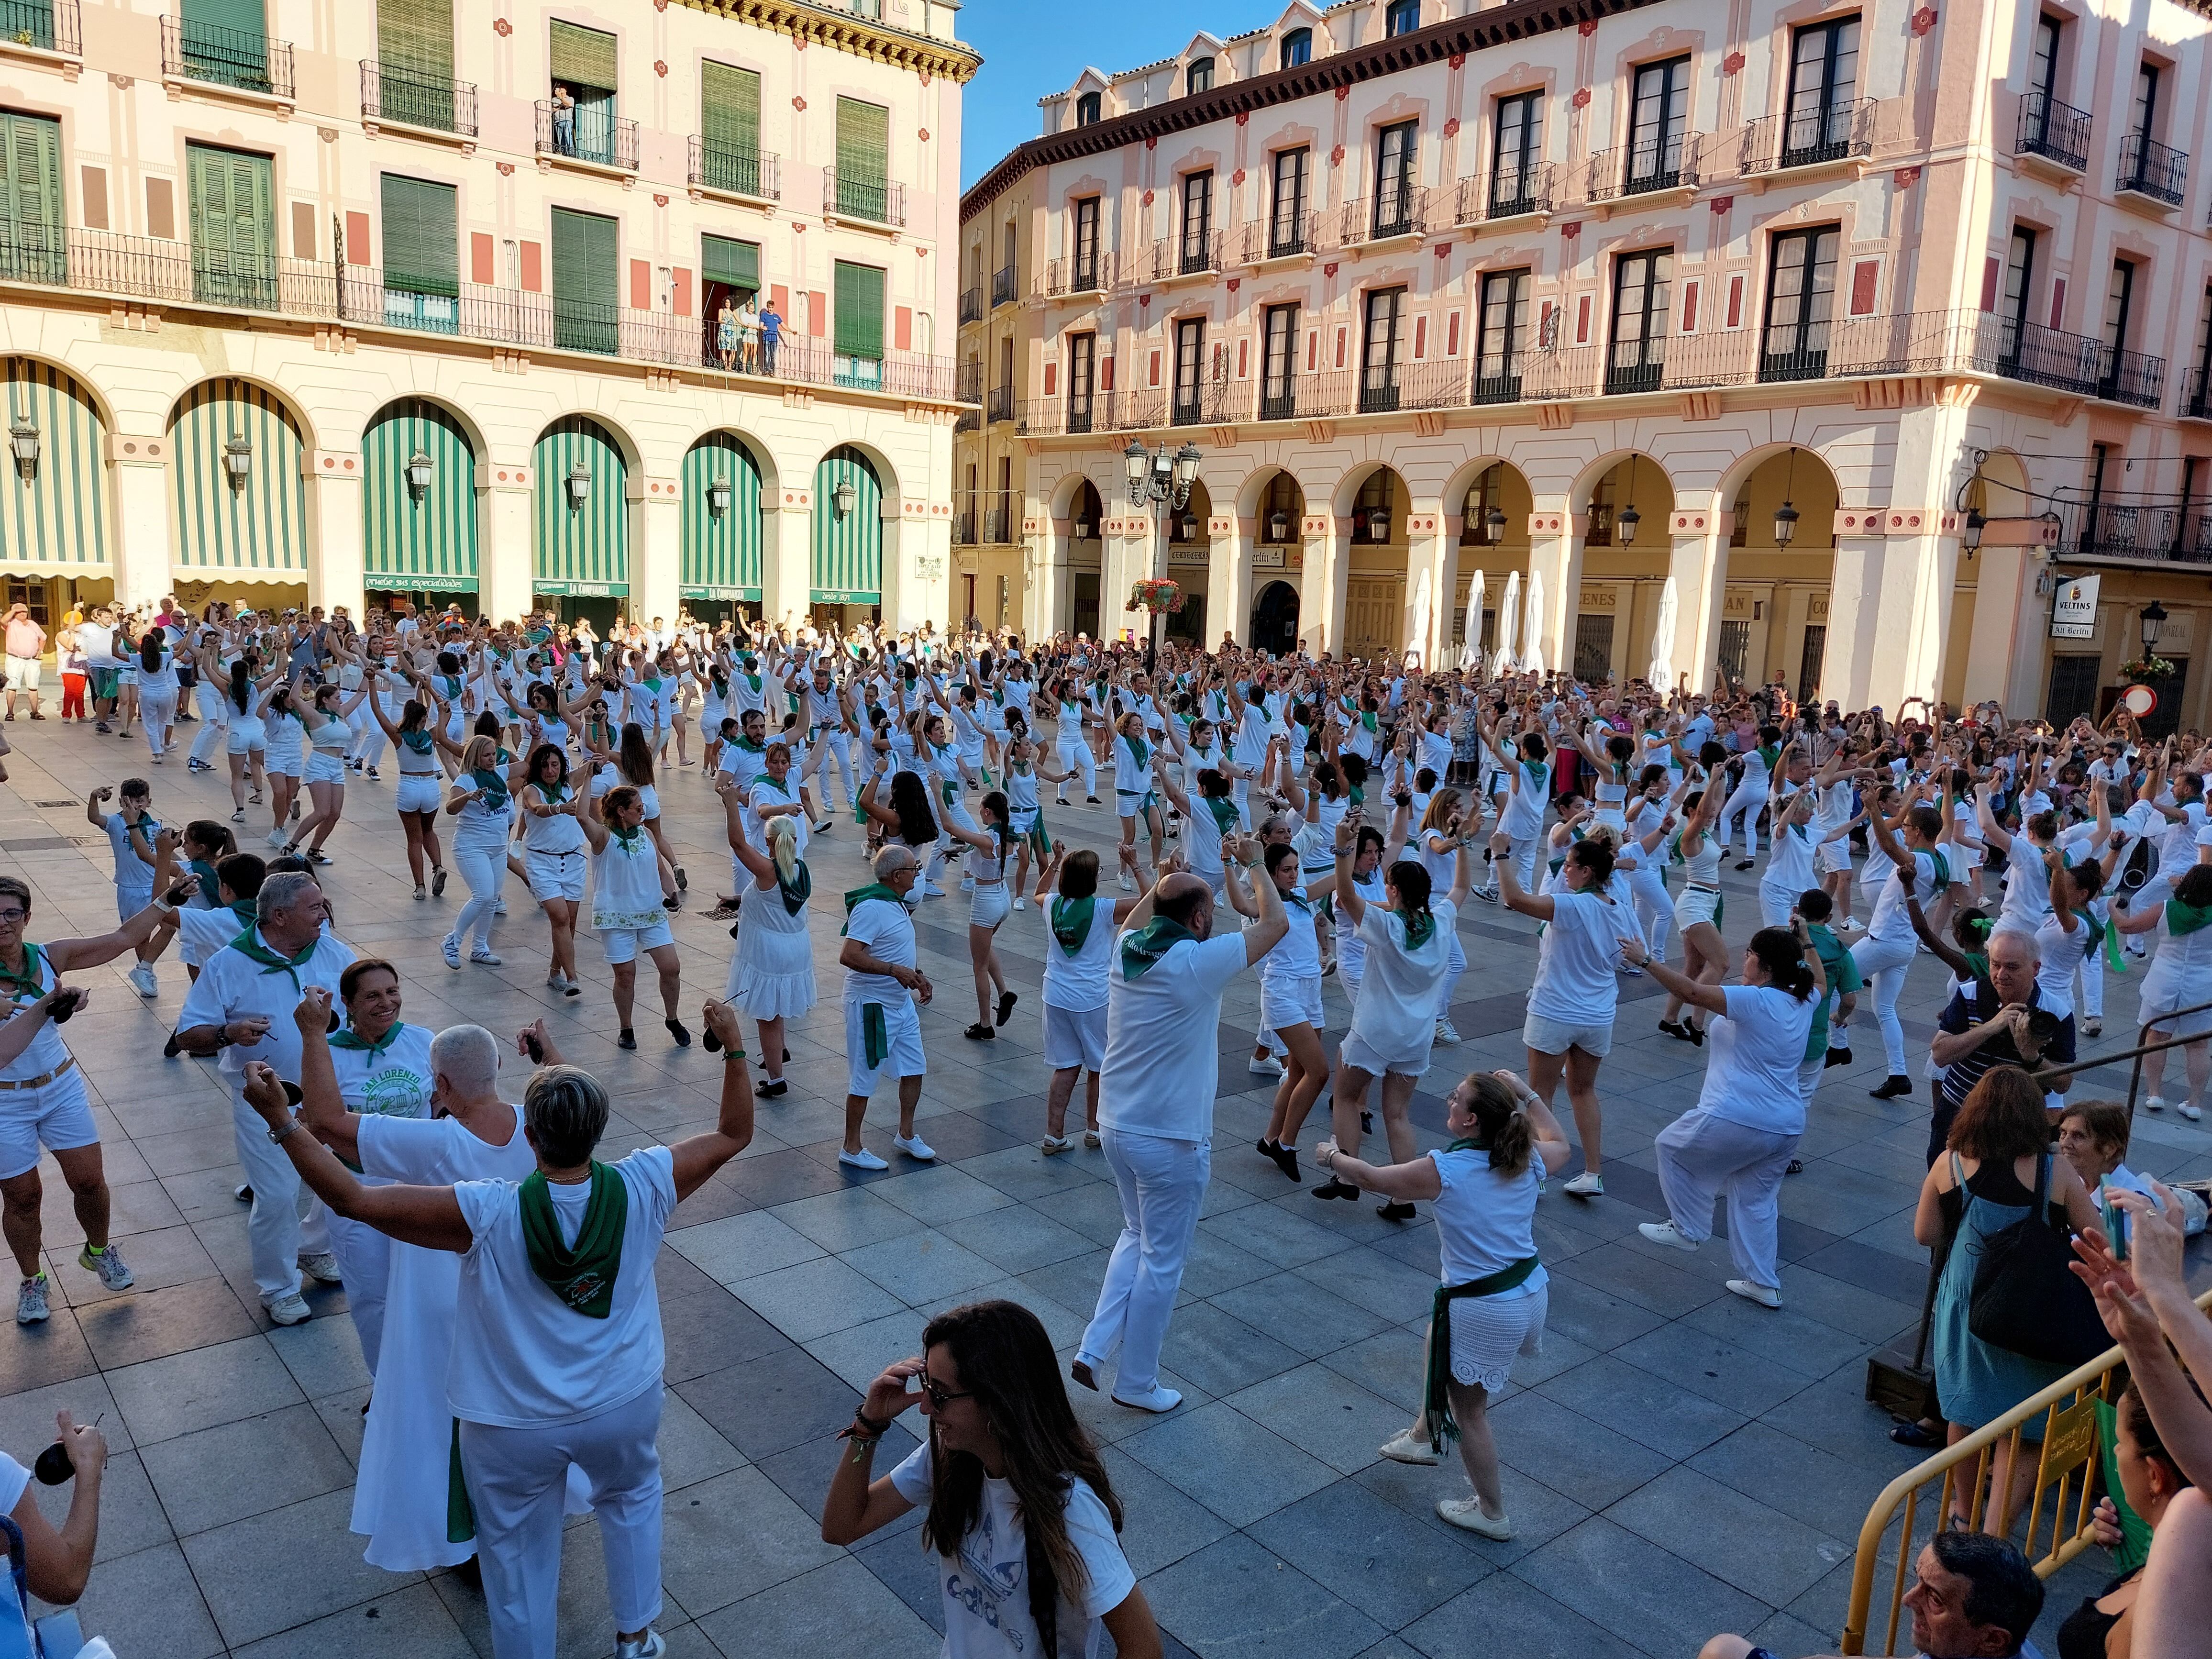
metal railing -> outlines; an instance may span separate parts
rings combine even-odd
[[[2188,154],[2156,142],[2142,132],[2129,133],[2124,141],[2115,191],[2135,193],[2177,207],[2181,204],[2185,188]]]
[[[1244,226],[1243,258],[1245,263],[1313,255],[1318,252],[1319,240],[1318,210],[1311,209],[1295,210],[1248,221]]]
[[[638,122],[616,115],[607,105],[557,107],[550,99],[536,101],[535,153],[632,172],[638,168]]]
[[[1337,244],[1349,248],[1372,240],[1425,233],[1427,228],[1429,189],[1424,186],[1393,183],[1370,198],[1358,198],[1340,204]]]
[[[2166,503],[2109,502],[2061,502],[2059,544],[2067,557],[2083,561],[2112,560],[2199,565],[2212,562],[2212,520],[2207,518],[2203,501]]]
[[[1690,132],[1663,141],[1651,138],[1592,155],[1582,170],[1577,200],[1595,204],[1667,190],[1695,186],[1699,181],[1699,168],[1705,136]]]
[[[477,135],[477,86],[368,58],[360,62],[362,113],[364,119],[387,121],[466,137]]]
[[[982,291],[980,287],[970,287],[961,291],[958,299],[958,323],[963,325],[980,321],[983,316]]]
[[[1176,276],[1222,272],[1224,269],[1225,233],[1216,231],[1204,234],[1188,234],[1155,241],[1139,257],[1138,270],[1150,276],[1139,276],[1138,280],[1164,281]]]
[[[18,46],[81,57],[82,52],[81,13],[78,0],[0,0],[0,39]]]
[[[1219,374],[1213,378],[1173,387],[1167,412],[1170,425],[1189,426],[1232,422],[1239,418],[1243,395],[1239,384]]]
[[[1553,204],[1553,167],[1551,162],[1534,162],[1523,167],[1495,171],[1488,176],[1470,175],[1457,181],[1454,220],[1462,225],[1552,210]]]
[[[2021,98],[2016,119],[2014,154],[2039,155],[2075,172],[2086,172],[2091,128],[2091,115],[2040,91],[2032,91]]]
[[[993,308],[1013,302],[1018,296],[1018,271],[1016,267],[1010,264],[997,270],[994,275],[992,295]]]
[[[989,388],[985,417],[992,423],[1011,420],[1014,417],[1015,401],[1014,388],[1009,385]]]
[[[688,184],[700,189],[765,200],[781,200],[780,155],[758,151],[757,148],[691,134],[689,140]]]
[[[841,174],[834,164],[823,167],[823,212],[846,218],[854,218],[893,227],[902,227],[908,222],[904,185],[870,175]]]
[[[1984,313],[1976,338],[1972,367],[1984,372],[2080,395],[2154,409],[2160,400],[2166,360],[2117,349],[2100,340]]]
[[[1369,363],[1361,371],[1358,383],[1357,411],[1364,413],[1464,406],[1468,400],[1468,372],[1466,359],[1433,358],[1417,361],[1401,360],[1385,364]]]
[[[1790,114],[1760,117],[1747,124],[1742,133],[1738,160],[1739,171],[1746,176],[1870,155],[1877,101],[1869,100]]]
[[[1263,421],[1327,417],[1352,411],[1357,376],[1349,369],[1296,374],[1274,381],[1261,380],[1258,401],[1258,418]]]
[[[975,545],[977,515],[972,507],[958,512],[955,517],[953,530],[953,541],[955,545]]]
[[[1469,401],[1477,407],[1522,401],[1525,365],[1530,354],[1526,349],[1478,353],[1474,361]]]
[[[972,408],[962,408],[956,416],[954,426],[955,434],[977,430],[980,427],[981,418],[980,410]]]
[[[1109,252],[1095,252],[1085,258],[1063,257],[1048,261],[1045,269],[1042,291],[1049,295],[1102,292],[1110,287],[1113,255]]]
[[[2203,366],[2191,369],[2185,376],[2176,414],[2180,418],[2212,422],[2212,395],[2208,395],[2207,372]]]
[[[161,20],[162,74],[290,100],[295,95],[291,44],[252,31],[235,30],[165,15]]]
[[[958,366],[955,380],[956,395],[960,401],[980,405],[982,402],[983,383],[981,362],[971,360]]]
[[[1007,512],[1002,507],[987,509],[984,516],[983,543],[987,544],[1005,544],[1010,541]]]
[[[2161,402],[2166,363],[2165,359],[2126,349],[2110,349],[2107,363],[2095,395],[2100,398],[2147,409],[2157,409]]]

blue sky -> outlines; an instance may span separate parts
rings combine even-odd
[[[982,54],[984,64],[963,93],[962,179],[964,190],[1015,145],[1038,134],[1040,116],[1036,100],[1067,86],[1087,64],[1110,74],[1177,52],[1201,27],[1223,38],[1269,23],[1283,9],[1283,0],[1212,0],[1202,9],[1163,4],[1078,4],[1073,11],[1064,9],[1070,0],[969,0],[958,15],[957,33]]]

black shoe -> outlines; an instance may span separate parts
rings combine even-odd
[[[621,1028],[617,1040],[617,1047],[622,1049],[634,1051],[637,1045],[633,1028]]]
[[[442,866],[434,869],[431,890],[434,897],[441,897],[446,888],[449,874]]]
[[[180,1051],[176,1036],[173,1033],[165,1044],[163,1054],[164,1059],[173,1059],[177,1058]]]
[[[678,1048],[689,1048],[692,1042],[691,1035],[679,1019],[670,1018],[664,1021],[665,1026],[674,1040]]]
[[[1079,1358],[1071,1364],[1070,1378],[1094,1392],[1097,1391],[1098,1384],[1090,1365]]]
[[[1657,1030],[1662,1034],[1681,1040],[1689,1041],[1687,1030],[1680,1024],[1662,1018],[1657,1022]]]
[[[1682,1034],[1692,1045],[1701,1047],[1705,1043],[1705,1034],[1702,1027],[1686,1019],[1681,1025]]]
[[[1407,1201],[1389,1201],[1377,1206],[1376,1212],[1382,1218],[1395,1222],[1403,1222],[1415,1219],[1417,1213],[1413,1203]]]
[[[1916,1421],[1896,1424],[1890,1431],[1890,1437],[1895,1443],[1916,1449],[1933,1449],[1944,1444],[1944,1437]]]
[[[994,1024],[1001,1027],[1006,1024],[1018,1000],[1017,994],[1009,990],[1001,993],[997,1004]]]
[[[1802,1158],[1793,1158],[1785,1167],[1785,1176],[1803,1174],[1805,1166]]]
[[[1310,1190],[1314,1197],[1324,1200],[1339,1199],[1355,1201],[1358,1196],[1358,1189],[1333,1175],[1327,1182]]]
[[[1882,1084],[1869,1091],[1871,1097],[1883,1099],[1911,1096],[1914,1091],[1914,1085],[1909,1077],[1893,1075],[1887,1078]]]
[[[1360,1114],[1362,1131],[1363,1134],[1371,1134],[1375,1132],[1372,1110],[1363,1109]]]
[[[1296,1149],[1285,1147],[1262,1139],[1257,1146],[1261,1154],[1270,1158],[1286,1176],[1294,1182],[1302,1180],[1297,1164]]]
[[[995,1041],[995,1028],[986,1023],[979,1021],[963,1029],[963,1036],[968,1039],[980,1041]]]
[[[1754,868],[1755,860],[1751,858],[1747,858],[1734,865],[1734,869],[1739,872]]]
[[[464,1584],[480,1590],[482,1587],[482,1577],[480,1566],[477,1558],[472,1555],[451,1569],[453,1577]]]
[[[1100,804],[1100,798],[1092,794],[1086,797],[1087,803],[1094,805]]]
[[[1832,1047],[1827,1049],[1824,1057],[1824,1069],[1852,1064],[1852,1054],[1849,1047],[1840,1048]]]
[[[676,884],[679,891],[688,890],[688,877],[684,868],[680,866],[676,866],[675,872]]]
[[[787,1079],[779,1078],[765,1080],[756,1087],[756,1097],[770,1098],[780,1097],[788,1092],[789,1085]]]

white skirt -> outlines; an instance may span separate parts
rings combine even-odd
[[[753,887],[747,890],[739,923],[738,939],[726,986],[726,997],[747,1018],[758,1020],[798,1018],[812,1010],[818,999],[805,907],[794,916],[787,910],[779,891]]]
[[[1548,1285],[1530,1295],[1502,1298],[1495,1297],[1463,1297],[1449,1303],[1450,1368],[1453,1379],[1463,1385],[1480,1386],[1494,1395],[1504,1387],[1516,1358],[1539,1355],[1548,1309]]]

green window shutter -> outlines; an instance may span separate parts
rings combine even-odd
[[[550,78],[556,82],[611,92],[618,88],[617,42],[613,35],[554,20],[550,24]]]
[[[377,0],[379,66],[386,72],[396,70],[450,81],[453,65],[453,21],[452,0]]]
[[[187,70],[196,77],[250,89],[268,90],[266,26],[263,0],[182,0],[182,42]]]
[[[884,319],[885,273],[883,269],[838,261],[834,264],[834,350],[840,356],[880,360],[884,350]]]
[[[889,111],[887,107],[841,96],[836,100],[836,137],[837,165],[840,181],[880,187],[889,180]]]
[[[756,294],[760,288],[759,245],[709,234],[702,236],[702,266],[704,283],[720,283]]]
[[[702,134],[709,143],[755,155],[758,153],[761,105],[761,77],[757,73],[711,62],[702,63]]]
[[[66,260],[60,167],[59,129],[57,120],[9,112],[0,117],[0,211],[4,211],[4,223],[0,223],[0,271],[18,279],[42,283],[66,282]]]
[[[183,0],[181,9],[182,19],[187,31],[198,26],[248,34],[266,35],[264,0]]]
[[[457,208],[456,191],[452,185],[386,174],[381,176],[384,284],[388,289],[456,297],[459,292]]]
[[[188,221],[196,299],[258,309],[274,309],[276,299],[275,225],[271,158],[208,146],[187,144]]]
[[[617,349],[619,289],[616,220],[556,209],[552,217],[552,270],[556,346],[611,355]]]

